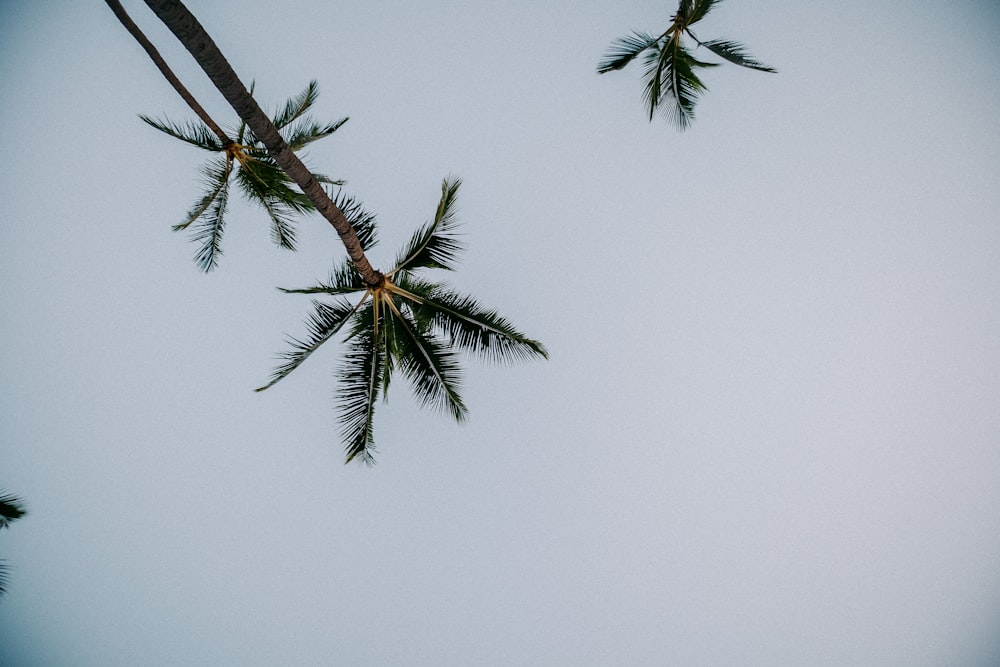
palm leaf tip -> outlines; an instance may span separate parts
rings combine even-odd
[[[750,57],[745,46],[739,43],[722,39],[705,42],[699,42],[700,45],[704,46],[717,55],[734,64],[747,68],[770,73],[777,73],[777,70],[765,65],[759,61]]]
[[[455,208],[461,183],[460,178],[444,179],[442,186],[442,194],[433,220],[418,230],[400,254],[395,267],[388,275],[400,272],[404,273],[419,269],[429,269],[438,268],[446,270],[454,270],[457,265],[458,255],[465,249],[457,231],[458,223]]]
[[[644,33],[634,31],[632,35],[621,37],[611,44],[607,53],[597,67],[597,72],[600,74],[623,69],[636,57],[642,52],[655,46],[658,39]]]

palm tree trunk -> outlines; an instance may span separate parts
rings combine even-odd
[[[209,35],[197,20],[179,0],[144,0],[150,8],[189,51],[230,105],[267,148],[273,159],[293,179],[319,212],[336,230],[357,270],[368,285],[376,287],[382,284],[385,277],[371,266],[353,228],[343,213],[332,201],[310,172],[284,141],[271,121],[260,108]]]
[[[157,50],[128,15],[118,0],[106,0],[107,4],[126,29],[136,40],[149,56],[159,70],[175,90],[202,121],[220,140],[225,147],[233,142],[214,121],[175,75]]]

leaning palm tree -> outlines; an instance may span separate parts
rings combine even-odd
[[[303,289],[282,289],[285,293],[322,294],[337,297],[356,295],[353,301],[335,297],[332,303],[315,300],[308,324],[309,334],[304,340],[290,339],[291,349],[282,355],[283,363],[276,368],[269,383],[256,391],[262,391],[284,378],[327,341],[346,328],[347,355],[340,374],[341,386],[339,408],[348,463],[356,457],[370,464],[374,462],[373,418],[375,405],[380,395],[385,396],[396,368],[408,381],[421,404],[447,413],[459,422],[466,416],[466,407],[460,395],[461,373],[456,352],[471,352],[493,362],[507,362],[548,356],[542,344],[525,336],[495,311],[482,307],[473,297],[459,293],[447,285],[427,279],[422,272],[433,269],[453,270],[462,245],[457,236],[455,209],[460,180],[444,180],[441,198],[434,219],[414,234],[378,287],[368,286],[349,263],[337,265],[327,282]],[[364,231],[366,249],[375,245],[374,218],[353,201],[348,208],[356,227]]]
[[[27,511],[24,507],[23,501],[5,492],[0,492],[0,529],[9,528],[10,524],[20,518],[26,515]],[[8,569],[4,562],[0,559],[0,596],[2,596],[6,591]]]
[[[274,121],[264,113],[203,27],[179,0],[145,0],[147,4],[184,45],[280,169],[292,179],[312,205],[337,231],[350,259],[336,268],[328,284],[288,292],[342,295],[361,292],[361,298],[353,305],[343,300],[317,304],[309,322],[310,334],[306,341],[292,340],[293,347],[264,390],[290,373],[316,349],[349,323],[347,360],[342,375],[344,389],[340,406],[348,461],[358,457],[371,464],[374,447],[372,420],[377,397],[386,393],[392,373],[397,368],[410,381],[423,405],[442,408],[460,421],[467,411],[459,394],[460,376],[456,351],[475,351],[489,359],[506,361],[548,355],[542,345],[518,332],[506,319],[443,284],[427,280],[418,274],[427,269],[452,269],[461,246],[454,234],[455,223],[453,209],[459,183],[445,180],[441,202],[433,222],[418,231],[388,274],[374,269],[365,253],[376,242],[374,220],[354,199],[329,193],[303,164]]]
[[[313,210],[312,202],[294,187],[292,181],[270,156],[266,148],[241,121],[232,136],[224,131],[221,139],[203,120],[181,124],[140,115],[143,121],[162,132],[202,149],[219,154],[203,165],[204,190],[202,195],[174,230],[185,230],[194,224],[192,238],[199,246],[195,259],[202,270],[209,271],[216,267],[220,255],[225,213],[228,205],[230,185],[234,180],[247,199],[263,208],[270,218],[272,239],[280,247],[295,250],[294,216]],[[327,124],[316,123],[306,115],[318,96],[318,84],[312,80],[303,92],[287,101],[284,107],[270,119],[292,151],[298,151],[313,142],[330,135],[346,122],[346,118]],[[330,185],[342,185],[324,175],[313,173],[317,181]]]
[[[651,121],[658,109],[680,129],[686,129],[694,119],[695,105],[700,94],[707,89],[696,73],[696,69],[712,67],[720,64],[697,59],[682,41],[686,34],[698,46],[702,46],[723,59],[746,68],[773,73],[777,71],[752,59],[740,43],[723,39],[702,41],[691,31],[691,26],[703,19],[720,0],[680,0],[678,8],[666,30],[658,36],[636,31],[615,41],[596,69],[601,74],[623,68],[645,51],[643,77],[645,82],[644,99]]]

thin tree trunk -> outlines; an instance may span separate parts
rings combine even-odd
[[[371,266],[353,228],[343,213],[332,201],[310,172],[283,140],[278,131],[247,90],[215,43],[198,21],[179,0],[144,0],[148,6],[173,33],[192,55],[230,105],[267,148],[273,159],[293,179],[323,217],[335,228],[360,275],[369,286],[376,287],[382,284],[385,277]]]
[[[163,75],[194,112],[216,135],[225,147],[233,142],[207,113],[171,70],[157,50],[128,15],[118,0],[106,0],[106,3],[126,29],[136,40],[146,52]]]

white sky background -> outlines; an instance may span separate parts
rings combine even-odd
[[[144,126],[137,113],[187,120],[191,114],[102,2],[0,3],[0,322],[0,487],[26,499],[31,514],[0,535],[0,554],[12,568],[8,595],[0,602],[0,665],[988,665],[1000,662],[1000,46],[1000,12],[991,1],[876,1],[855,5],[784,0],[724,3],[705,22],[698,36],[737,38],[780,75],[723,66],[710,72],[694,126],[684,134],[643,116],[638,66],[602,77],[594,69],[611,40],[630,31],[663,29],[673,2],[262,2],[189,4],[262,103],[272,109],[315,77],[322,87],[316,117],[352,119],[308,154],[311,166],[338,178],[380,216],[382,242],[372,257],[382,267],[436,205],[443,176],[463,177],[460,210],[470,248],[453,284],[480,297],[550,348],[551,361],[507,368],[470,364],[465,391],[472,418],[462,427],[416,408],[401,378],[377,414],[378,466],[345,465],[332,402],[340,348],[330,343],[283,383],[258,395],[287,334],[301,334],[310,299],[276,292],[320,279],[343,250],[318,216],[302,221],[298,254],[272,247],[263,212],[232,205],[220,270],[200,275],[187,236],[169,231],[198,196],[197,169],[207,155]],[[234,115],[142,2],[126,6],[214,117],[230,124]]]

